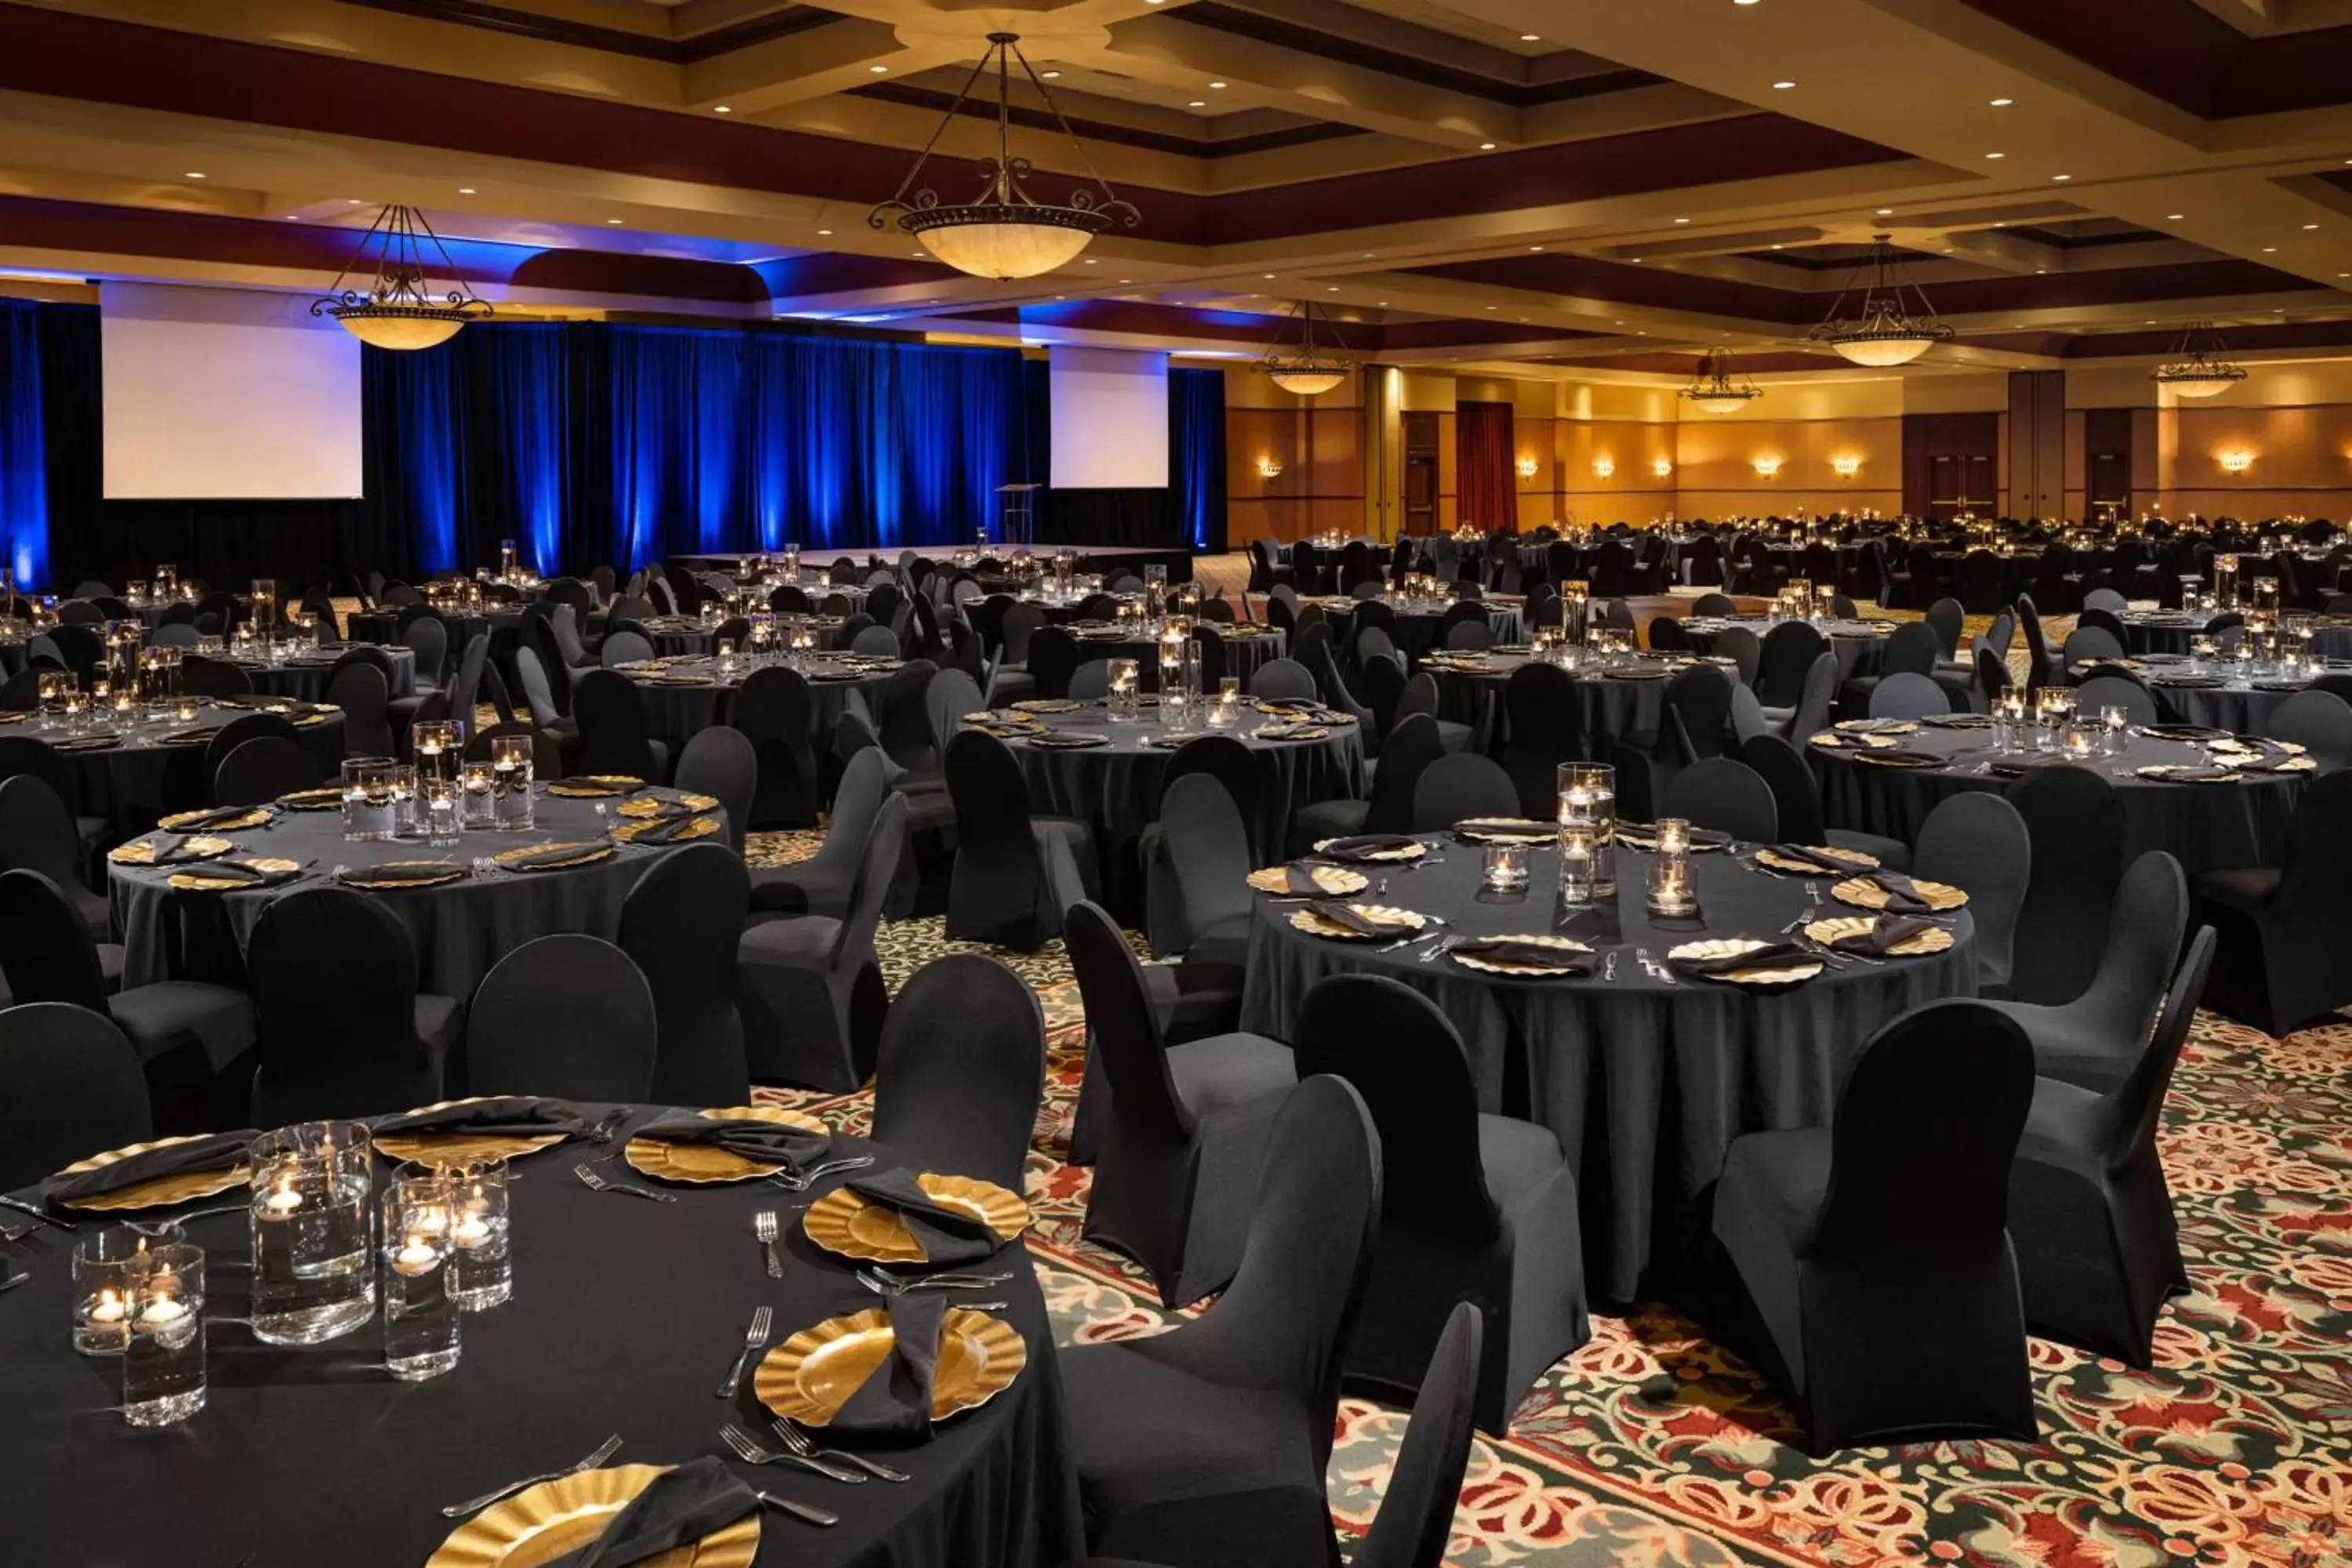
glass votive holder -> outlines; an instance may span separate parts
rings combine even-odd
[[[463,787],[456,781],[427,777],[419,783],[418,806],[423,831],[429,846],[446,847],[461,842]]]
[[[488,761],[468,761],[461,764],[459,777],[461,827],[471,830],[487,829],[494,825],[496,817],[495,780],[493,765]]]
[[[1509,892],[1525,890],[1529,883],[1529,852],[1527,846],[1520,844],[1488,844],[1482,850],[1482,885],[1490,891]]]
[[[520,735],[505,735],[491,738],[492,788],[496,826],[505,831],[529,831],[534,826],[533,761],[533,737]]]
[[[2059,730],[2059,750],[2067,762],[2086,763],[2100,753],[2101,740],[2099,729],[2090,723],[2069,718]]]
[[[2109,704],[2099,709],[2098,717],[2101,732],[2101,751],[2107,755],[2118,754],[2128,749],[2129,714],[2126,707]]]
[[[150,1238],[127,1226],[110,1226],[76,1237],[70,1266],[73,1289],[72,1342],[75,1352],[85,1356],[118,1356],[127,1344],[135,1292],[132,1272],[150,1247]]]
[[[418,795],[419,771],[414,764],[393,763],[388,769],[388,786],[394,816],[394,836],[398,837],[415,837],[422,831]]]
[[[381,1248],[383,1264],[383,1340],[386,1368],[396,1380],[419,1382],[447,1373],[457,1363],[461,1349],[459,1311],[452,1292],[455,1252],[453,1186],[441,1173],[425,1173],[393,1179],[382,1197]]]
[[[300,1123],[265,1133],[250,1144],[249,1224],[251,1235],[251,1331],[264,1342],[297,1346],[323,1342],[363,1326],[374,1313],[370,1202],[373,1183],[372,1138],[367,1125],[353,1121]]]
[[[462,753],[463,726],[457,720],[419,721],[413,725],[411,734],[415,763],[419,778],[455,780]]]
[[[129,1323],[121,1355],[123,1415],[129,1424],[139,1426],[166,1426],[184,1420],[204,1408],[207,1389],[204,1321],[205,1257],[201,1248],[182,1241],[152,1246],[140,1253],[131,1268]]]
[[[1687,828],[1677,847],[1668,848],[1662,820],[1659,847],[1650,862],[1647,906],[1651,914],[1664,918],[1686,918],[1697,912],[1697,901],[1687,849]]]
[[[199,712],[199,703],[197,698],[189,694],[182,694],[173,700],[173,716],[179,721],[184,722],[195,720]]]
[[[1563,821],[1558,830],[1559,892],[1561,902],[1570,906],[1590,905],[1596,893],[1597,830],[1590,821]]]
[[[512,1294],[512,1260],[509,1242],[509,1173],[507,1161],[496,1159],[450,1164],[442,1169],[451,1184],[455,1272],[450,1292],[461,1311],[481,1311],[504,1304]]]
[[[1613,765],[1604,763],[1566,763],[1559,764],[1555,774],[1560,824],[1589,822],[1594,829],[1594,873],[1596,892],[1604,896],[1614,891],[1613,847],[1615,816],[1615,776]]]
[[[1140,715],[1140,685],[1139,661],[1129,658],[1108,660],[1109,687],[1106,703],[1109,718],[1112,722],[1127,723],[1138,721]]]
[[[350,757],[343,760],[341,768],[345,840],[352,842],[379,842],[392,839],[395,826],[391,774],[393,764],[389,759],[379,757]]]

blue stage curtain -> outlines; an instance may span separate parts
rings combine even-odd
[[[30,301],[0,300],[0,551],[16,586],[48,586],[49,525],[47,440],[39,329],[41,306]]]
[[[462,352],[467,393],[474,405],[467,432],[475,458],[467,530],[474,561],[495,561],[500,542],[514,539],[524,561],[543,576],[562,575],[575,561],[566,531],[573,513],[573,431],[571,346],[578,329],[556,322],[468,329],[454,342]],[[584,553],[590,565],[607,557],[600,542],[592,542]]]
[[[1170,479],[1178,511],[1181,537],[1175,542],[1197,552],[1221,553],[1226,549],[1225,426],[1224,372],[1220,369],[1172,368],[1168,376],[1170,412]]]
[[[745,333],[646,327],[610,328],[610,438],[614,514],[611,558],[625,573],[667,555],[743,550],[751,543],[743,469]]]
[[[461,547],[461,500],[466,457],[463,360],[456,341],[428,350],[396,352],[366,349],[362,354],[363,407],[374,438],[367,447],[366,495],[381,519],[385,560],[355,559],[352,570],[381,569],[390,575],[428,577],[471,564]]]

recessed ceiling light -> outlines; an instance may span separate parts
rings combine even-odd
[[[835,232],[828,228],[820,228],[815,232],[821,237],[829,237]]]
[[[2167,221],[2179,221],[2186,217],[2184,214],[2177,213],[2167,215]]]
[[[623,224],[624,220],[619,217],[611,217],[606,220],[608,226],[619,226]]]
[[[1099,258],[1084,258],[1084,264],[1090,265],[1098,264]]]
[[[1990,107],[2000,108],[2005,108],[2012,106],[2014,100],[2006,96],[1990,100]]]
[[[1388,306],[1390,302],[1384,300],[1376,302],[1378,306],[1384,308]]]
[[[720,114],[727,114],[731,113],[731,106],[722,104],[714,106],[713,112]]]
[[[1489,151],[1496,150],[1497,144],[1492,142],[1480,142],[1480,150],[1485,151]]]
[[[1333,285],[1331,286],[1327,286],[1327,291],[1330,291],[1335,292],[1339,290],[1339,286]]]
[[[185,174],[185,177],[192,180],[203,180],[207,177],[205,174],[202,172],[190,171]]]
[[[1677,225],[1686,225],[1690,223],[1691,219],[1685,216],[1674,218],[1674,223]]]
[[[1794,80],[1777,80],[1771,84],[1774,90],[1786,90],[1794,89],[1797,85]]]
[[[2320,226],[2315,223],[2303,225],[2303,228],[2306,231],[2313,231],[2317,229]]]
[[[1875,209],[1875,216],[1893,216],[1895,209],[1890,207]]]
[[[889,68],[886,65],[880,64],[869,65],[869,72],[875,74],[885,74]]]
[[[1063,72],[1057,68],[1045,70],[1040,73],[1043,79],[1059,79]]]
[[[2274,254],[2278,250],[2278,247],[2273,246],[2262,247],[2264,254]]]
[[[1776,243],[1771,245],[1769,248],[1777,251],[1784,248],[1783,244]]]
[[[1210,89],[1224,89],[1228,84],[1221,80],[1213,80],[1209,83]]]
[[[346,205],[357,206],[364,204],[360,198],[346,198]]]
[[[458,194],[467,195],[477,194],[475,187],[458,187]]]
[[[1206,100],[1189,100],[1188,107],[1193,109],[1197,109],[1206,107]]]
[[[1531,245],[1527,247],[1531,252],[1541,252],[1545,247],[1540,245]]]
[[[2052,176],[2054,182],[2063,183],[2071,181],[2073,175],[2066,174],[2061,174]]]
[[[1276,274],[1265,274],[1261,276],[1265,279],[1270,280],[1276,279]]]
[[[1520,41],[1531,43],[1540,41],[1539,36],[1530,33],[1520,34]]]
[[[1490,304],[1485,307],[1485,310],[1488,311],[1494,311],[1497,310],[1497,306]]]
[[[1996,161],[2005,158],[2005,153],[1999,152],[1990,152],[1985,154],[1985,158],[1990,161]]]

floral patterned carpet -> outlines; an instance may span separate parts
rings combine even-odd
[[[1459,1568],[1949,1563],[2000,1568],[2153,1568],[2158,1564],[2311,1568],[2352,1563],[2352,1022],[2276,1040],[2207,1014],[2197,1025],[2168,1106],[2163,1149],[2195,1291],[2167,1310],[2147,1373],[2037,1340],[2032,1347],[2043,1442],[1955,1444],[1852,1450],[1821,1463],[1793,1446],[1794,1424],[1763,1381],[1675,1309],[1645,1302],[1626,1317],[1595,1315],[1592,1342],[1547,1375],[1520,1409],[1507,1441],[1474,1444],[1448,1562]],[[1090,1173],[1062,1163],[1082,1068],[1083,1014],[1056,943],[1034,955],[998,953],[1040,990],[1049,1025],[1050,1073],[1030,1162],[1029,1190],[1040,1215],[1029,1246],[1065,1342],[1155,1332],[1171,1321],[1136,1268],[1078,1237]],[[1402,1412],[1352,1397],[1344,1401],[1328,1486],[1344,1547],[1374,1514],[1404,1422]],[[951,945],[934,919],[886,925],[880,947],[892,987]],[[761,1090],[855,1130],[867,1116],[867,1099]],[[782,862],[809,852],[814,835],[758,835],[752,858]]]

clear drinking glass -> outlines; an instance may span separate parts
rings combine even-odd
[[[459,777],[461,826],[468,830],[487,829],[494,825],[496,809],[494,788],[495,777],[492,764],[486,761],[468,761],[462,763]]]
[[[266,1133],[250,1146],[250,1211],[253,1333],[266,1342],[296,1345],[322,1342],[355,1330],[372,1318],[374,1305],[373,1272],[370,1252],[373,1154],[369,1129],[354,1121],[302,1123]]]
[[[394,1178],[383,1194],[380,1243],[383,1262],[385,1367],[396,1380],[417,1382],[439,1375],[455,1367],[461,1351],[459,1314],[453,1294],[455,1203],[452,1183],[440,1172],[421,1172]]]
[[[412,747],[419,779],[455,780],[462,754],[464,726],[459,720],[419,721],[412,726]]]
[[[63,722],[68,694],[74,689],[75,678],[70,671],[42,670],[37,676],[36,688],[39,711],[39,727],[45,729],[56,728]]]
[[[1589,824],[1593,829],[1593,879],[1595,895],[1606,897],[1614,893],[1613,856],[1616,793],[1613,765],[1602,763],[1567,763],[1559,764],[1556,773],[1559,819],[1563,826],[1575,822]]]
[[[395,837],[415,837],[421,833],[418,794],[419,773],[415,764],[394,763],[387,771]]]
[[[1651,914],[1667,918],[1686,917],[1696,912],[1697,904],[1689,858],[1691,829],[1687,819],[1662,817],[1656,821],[1656,849],[1651,859],[1647,903]]]
[[[2104,754],[2118,754],[2127,750],[2129,713],[2127,710],[2120,706],[2109,705],[2099,709],[2099,719],[2102,733],[2101,749]]]
[[[148,1249],[151,1238],[126,1226],[111,1226],[77,1237],[71,1259],[73,1349],[85,1356],[114,1356],[121,1354],[127,1342],[135,1292],[132,1270]]]
[[[205,1255],[199,1247],[183,1241],[152,1246],[141,1254],[132,1268],[130,1321],[122,1354],[122,1409],[127,1423],[140,1427],[171,1425],[197,1413],[205,1404]]]
[[[1140,715],[1140,685],[1138,660],[1122,658],[1108,660],[1109,687],[1107,702],[1108,719],[1115,723],[1136,722]]]
[[[395,826],[392,791],[391,759],[380,757],[345,757],[341,768],[345,840],[352,842],[379,842],[392,839]]]
[[[444,1168],[452,1188],[455,1271],[451,1292],[461,1311],[479,1311],[499,1306],[510,1299],[512,1291],[512,1262],[509,1241],[509,1173],[506,1160],[497,1159],[453,1164]]]
[[[500,830],[527,831],[534,826],[533,765],[533,737],[520,735],[509,735],[491,738],[491,761],[496,824]]]
[[[418,806],[423,830],[428,845],[438,847],[454,847],[461,842],[463,794],[461,786],[455,781],[428,777],[419,783]]]
[[[1517,891],[1526,889],[1529,880],[1528,847],[1517,844],[1488,844],[1482,848],[1482,883],[1486,889],[1495,891]]]

